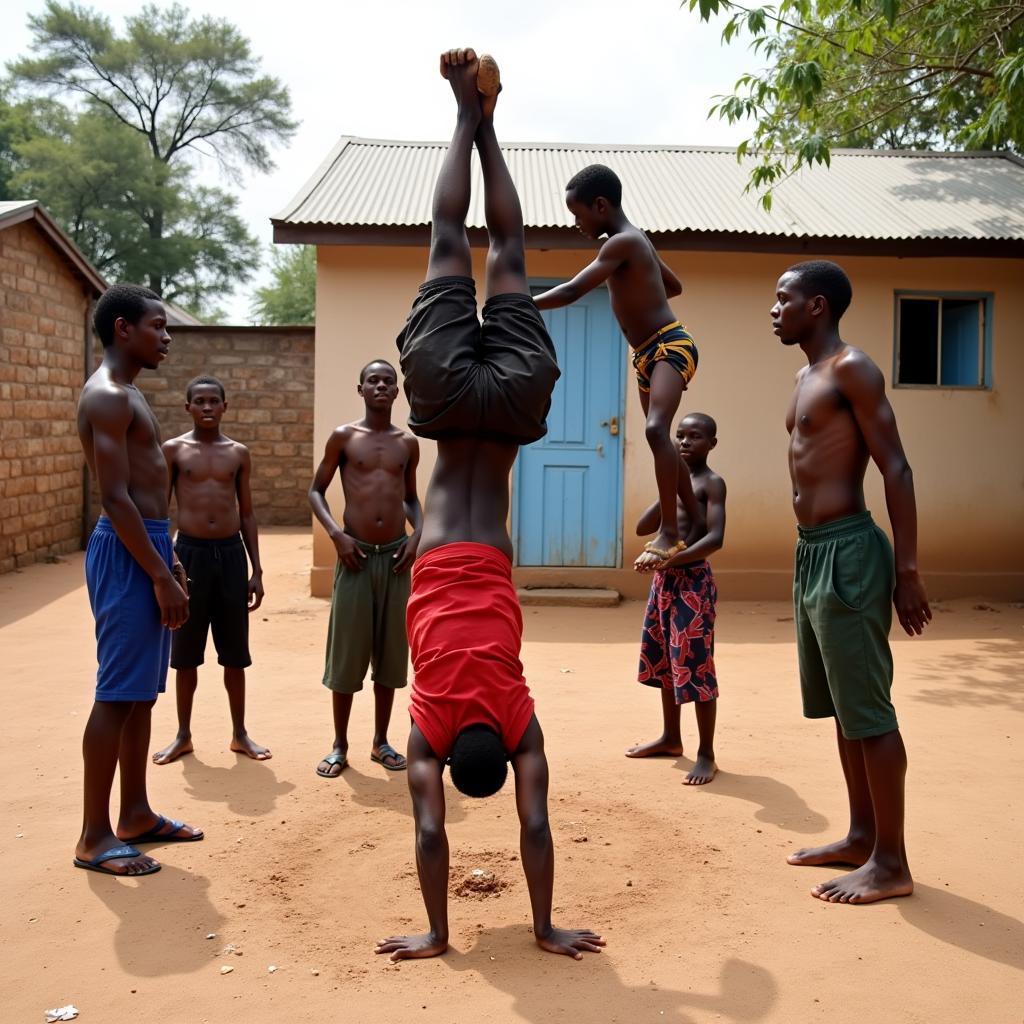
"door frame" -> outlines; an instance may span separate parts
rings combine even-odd
[[[579,570],[593,572],[605,569],[621,569],[623,562],[624,532],[624,503],[626,432],[625,425],[626,399],[625,360],[619,358],[614,365],[618,368],[619,409],[617,413],[620,426],[618,453],[618,476],[619,484],[614,497],[614,566],[564,566],[532,565],[524,567],[533,570]],[[521,483],[521,448],[513,467],[510,498],[511,539],[513,550],[512,566],[519,567],[519,540],[520,518],[518,511],[518,499]],[[569,278],[535,277],[529,276],[527,280],[531,295],[565,282]],[[620,335],[623,345],[627,344],[612,316],[609,296],[608,308],[615,331]],[[608,288],[603,285],[593,291],[608,294]]]

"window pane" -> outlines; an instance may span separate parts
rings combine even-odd
[[[941,384],[948,386],[978,386],[981,382],[979,378],[979,365],[980,301],[972,299],[944,299],[942,306]]]
[[[939,299],[900,298],[899,353],[898,384],[936,384],[938,380],[938,343]]]

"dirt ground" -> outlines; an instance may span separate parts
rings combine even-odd
[[[72,869],[71,859],[80,821],[80,736],[91,703],[95,661],[81,555],[0,578],[0,633],[7,698],[0,768],[4,812],[0,848],[9,885],[0,924],[4,1021],[41,1021],[44,1009],[74,1002],[83,1021],[270,1022],[309,1020],[545,1022],[571,1016],[597,1022],[953,1022],[1024,1022],[1024,888],[1020,883],[1024,701],[1024,609],[969,601],[941,604],[924,639],[895,639],[896,703],[910,755],[908,845],[918,890],[912,898],[868,907],[830,906],[810,898],[809,888],[836,870],[789,867],[783,857],[794,846],[838,836],[845,827],[845,801],[830,723],[801,719],[790,609],[783,603],[721,605],[717,657],[722,694],[717,747],[722,774],[702,790],[681,785],[690,761],[626,761],[625,746],[653,736],[659,723],[657,695],[633,683],[641,605],[613,609],[527,609],[524,661],[546,737],[552,773],[551,815],[556,844],[555,923],[598,929],[608,941],[606,953],[578,962],[540,952],[532,943],[511,790],[473,805],[449,788],[452,950],[441,959],[392,965],[371,951],[375,938],[425,927],[414,870],[412,822],[404,774],[388,774],[369,761],[372,700],[364,693],[353,714],[351,765],[337,781],[317,779],[313,768],[331,744],[330,700],[320,683],[328,604],[308,596],[309,535],[277,531],[263,539],[268,596],[253,625],[250,734],[273,749],[274,760],[259,764],[230,753],[227,707],[211,648],[196,700],[195,755],[149,772],[154,808],[205,828],[203,843],[149,848],[165,865],[159,875],[128,882]],[[154,709],[154,750],[175,733],[171,691]],[[406,693],[398,697],[392,739],[404,750]],[[493,894],[465,883],[475,869],[494,873]],[[696,747],[692,712],[684,716],[689,753]]]

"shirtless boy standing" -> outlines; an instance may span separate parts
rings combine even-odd
[[[363,368],[356,388],[366,407],[363,419],[338,427],[331,435],[309,492],[310,506],[335,546],[337,557],[323,684],[331,690],[335,733],[333,748],[315,769],[320,777],[335,778],[347,767],[347,732],[354,694],[362,690],[367,668],[372,666],[376,722],[370,758],[388,771],[404,771],[407,760],[389,743],[387,735],[396,689],[407,686],[408,646],[405,617],[410,587],[410,568],[416,556],[423,519],[415,483],[420,450],[416,438],[392,423],[391,412],[398,393],[397,370],[386,360],[374,360]],[[345,501],[342,527],[333,517],[325,495],[335,472],[340,472]],[[410,536],[405,533],[406,520],[413,528]]]
[[[693,702],[698,727],[699,745],[695,764],[684,780],[687,785],[705,785],[717,774],[714,746],[718,691],[714,652],[717,589],[708,559],[724,544],[726,484],[707,464],[707,457],[717,444],[717,426],[713,418],[703,413],[691,413],[680,421],[676,435],[681,460],[680,473],[688,475],[705,524],[705,532],[690,546],[656,568],[644,621],[638,682],[660,688],[664,731],[657,740],[628,749],[626,757],[681,757],[683,750],[680,727],[681,705]],[[652,531],[660,510],[656,503],[645,512],[636,526],[639,536]],[[687,535],[691,526],[681,500],[678,509],[680,534]]]
[[[840,758],[848,791],[851,819],[847,836],[835,843],[791,854],[788,862],[795,865],[853,865],[856,870],[815,886],[811,893],[823,901],[860,904],[911,894],[914,888],[904,846],[904,787],[907,759],[890,696],[893,664],[888,638],[893,603],[906,634],[920,634],[932,616],[917,565],[917,519],[912,473],[903,450],[880,370],[865,353],[841,341],[838,325],[852,298],[851,284],[840,266],[824,260],[795,264],[780,277],[771,314],[774,332],[785,345],[800,345],[809,363],[799,372],[785,423],[790,434],[789,462],[798,532],[794,589],[795,618],[804,715],[809,718],[835,718]],[[882,474],[894,545],[874,523],[864,504],[863,482],[869,458]]]
[[[259,608],[264,596],[256,520],[250,491],[251,459],[248,447],[220,433],[221,420],[228,407],[223,386],[216,377],[201,375],[187,384],[185,405],[195,425],[192,431],[165,442],[163,449],[170,475],[170,491],[177,499],[179,525],[174,548],[189,577],[189,619],[172,639],[171,665],[176,671],[178,732],[172,743],[152,756],[155,763],[164,765],[193,750],[191,717],[199,666],[203,665],[208,632],[212,631],[228,697],[232,723],[231,750],[257,760],[270,759],[271,751],[250,739],[245,726],[245,669],[251,665],[248,641],[249,614]],[[252,575],[248,574],[247,553],[252,564]]]
[[[621,206],[622,186],[617,174],[603,165],[590,165],[574,176],[566,187],[566,203],[581,233],[592,239],[608,235],[595,260],[572,279],[536,296],[537,308],[544,310],[568,305],[607,282],[613,312],[633,352],[632,359],[646,422],[646,438],[654,456],[659,512],[654,540],[647,542],[635,565],[642,571],[649,570],[684,548],[688,539],[695,539],[700,529],[699,510],[690,490],[688,474],[680,473],[678,453],[670,432],[683,394],[697,369],[698,354],[695,342],[673,314],[667,300],[682,293],[682,285],[668,266],[662,261],[648,237],[628,220]],[[694,528],[690,538],[680,536],[676,513],[677,495],[681,495]]]
[[[444,767],[449,764],[453,784],[466,795],[485,798],[503,787],[510,758],[514,771],[522,864],[530,897],[535,941],[542,950],[581,959],[584,951],[598,952],[605,942],[592,931],[556,928],[551,921],[555,856],[547,810],[548,770],[543,738],[520,661],[523,618],[511,577],[511,543],[506,527],[509,504],[509,474],[520,446],[544,437],[552,390],[559,375],[553,345],[530,294],[526,275],[524,233],[519,199],[494,133],[493,116],[499,85],[494,61],[467,48],[441,54],[441,75],[448,79],[459,106],[455,131],[436,184],[433,200],[431,244],[427,272],[398,341],[414,431],[437,440],[437,461],[427,494],[425,524],[407,613],[415,679],[410,702],[409,779],[416,827],[416,863],[430,931],[380,940],[375,951],[396,960],[440,956],[448,947],[449,846],[445,829]],[[475,141],[482,163],[489,248],[486,264],[486,301],[478,321],[470,248],[464,227],[470,200],[470,159]]]
[[[77,427],[85,458],[98,484],[103,512],[89,540],[86,555],[86,580],[96,627],[98,667],[95,700],[84,734],[84,819],[73,862],[78,867],[107,874],[139,876],[160,870],[160,864],[135,848],[142,843],[202,840],[202,831],[155,813],[149,804],[146,783],[152,705],[165,687],[171,631],[179,628],[189,617],[185,572],[175,558],[169,533],[167,468],[160,448],[159,424],[134,381],[142,369],[156,369],[167,356],[170,343],[165,310],[157,294],[138,285],[113,285],[98,301],[93,321],[104,350],[102,364],[84,385],[78,405]],[[109,803],[114,771],[120,767],[120,813],[116,833],[110,824]]]

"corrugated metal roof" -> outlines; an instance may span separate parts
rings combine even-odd
[[[734,150],[710,148],[512,143],[502,147],[519,191],[527,228],[570,228],[573,222],[563,202],[565,184],[574,173],[589,163],[607,163],[622,177],[625,208],[632,222],[648,232],[738,232],[772,236],[879,239],[942,238],[1024,240],[1024,162],[1005,154],[848,150],[833,151],[831,167],[806,168],[777,188],[771,213],[762,210],[753,194],[744,194],[751,162],[737,162]],[[371,226],[423,226],[430,222],[431,195],[448,143],[409,142],[343,137],[313,176],[273,222],[286,225]],[[474,187],[466,226],[485,227],[479,163],[473,154]]]

